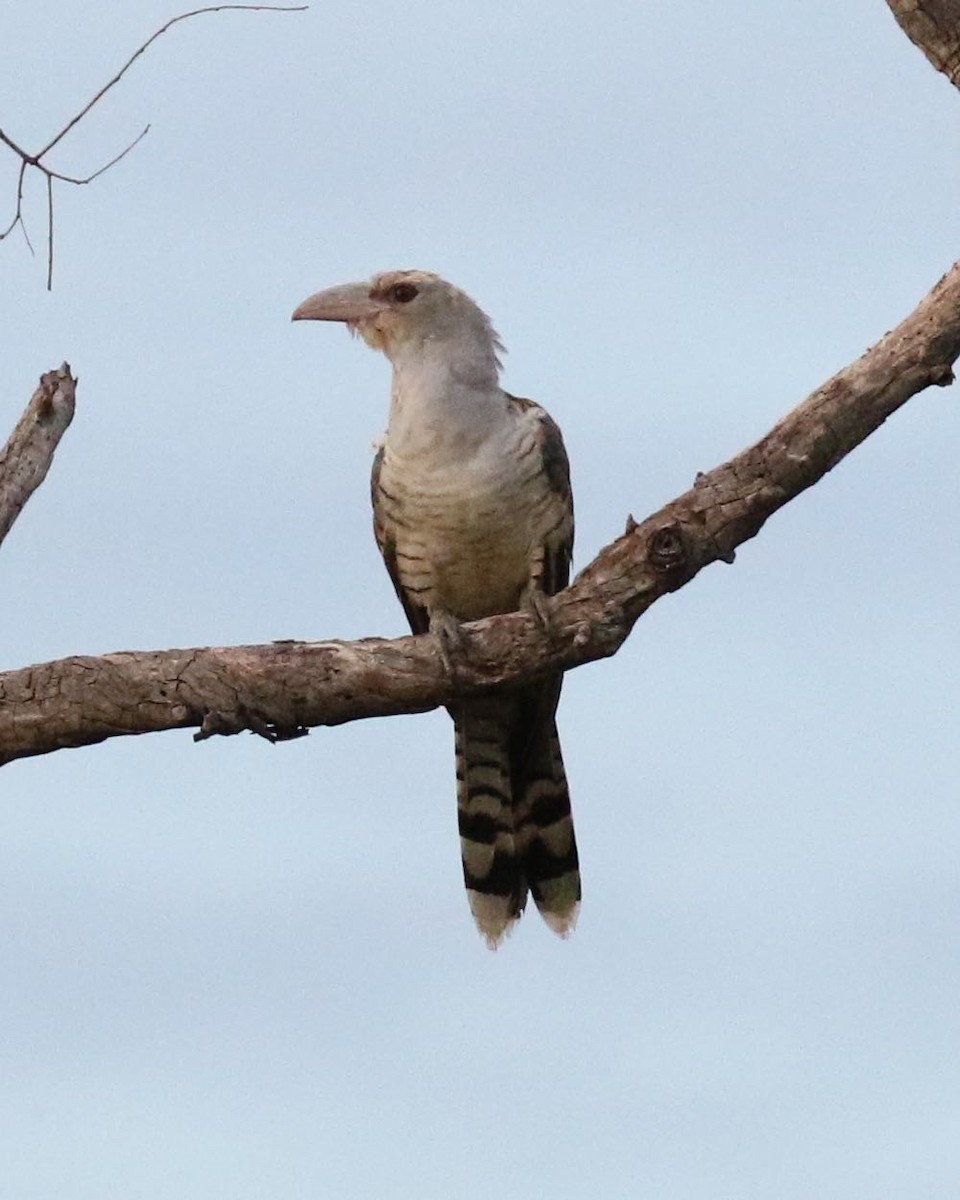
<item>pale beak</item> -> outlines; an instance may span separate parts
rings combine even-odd
[[[292,315],[292,320],[320,320],[353,323],[371,318],[382,312],[385,306],[381,302],[371,299],[369,295],[370,285],[366,283],[354,283],[326,289],[311,296],[298,306]]]

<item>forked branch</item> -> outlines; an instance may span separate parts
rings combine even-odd
[[[698,478],[691,489],[639,524],[629,520],[627,532],[599,554],[568,588],[549,601],[549,632],[526,613],[495,617],[467,626],[470,645],[454,679],[447,674],[431,636],[164,651],[119,653],[98,657],[74,657],[0,675],[0,762],[122,735],[193,726],[201,737],[247,729],[278,741],[312,728],[369,717],[423,711],[499,684],[518,684],[545,672],[571,668],[616,652],[639,617],[660,597],[685,585],[710,562],[733,560],[735,548],[758,533],[771,514],[819,480],[911,397],[931,385],[945,386],[953,381],[952,366],[960,354],[960,266],[958,262],[902,323],[856,361],[820,387],[752,447]]]

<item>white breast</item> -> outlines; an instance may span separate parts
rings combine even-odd
[[[535,525],[543,489],[533,437],[510,421],[497,436],[489,438],[471,454],[452,461],[448,455],[419,454],[408,457],[394,451],[388,436],[380,478],[396,548],[397,565],[401,580],[423,605],[442,607],[464,621],[516,609],[529,578],[532,556],[536,550]]]

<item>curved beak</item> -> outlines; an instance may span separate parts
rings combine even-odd
[[[353,283],[326,289],[311,296],[298,306],[292,314],[292,320],[319,320],[351,323],[371,318],[383,310],[383,304],[370,298],[369,293],[370,285],[366,283]]]

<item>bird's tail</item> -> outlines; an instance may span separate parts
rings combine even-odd
[[[514,694],[468,701],[454,710],[456,749],[458,807],[463,873],[471,910],[481,934],[494,949],[523,912],[529,890],[548,926],[563,937],[573,929],[579,907],[580,881],[570,802],[554,716],[559,690],[559,680]]]
[[[516,752],[513,784],[515,833],[518,854],[532,895],[540,914],[551,929],[563,938],[573,931],[579,911],[581,888],[577,848],[569,793],[555,719],[551,714],[536,726],[523,754]]]

